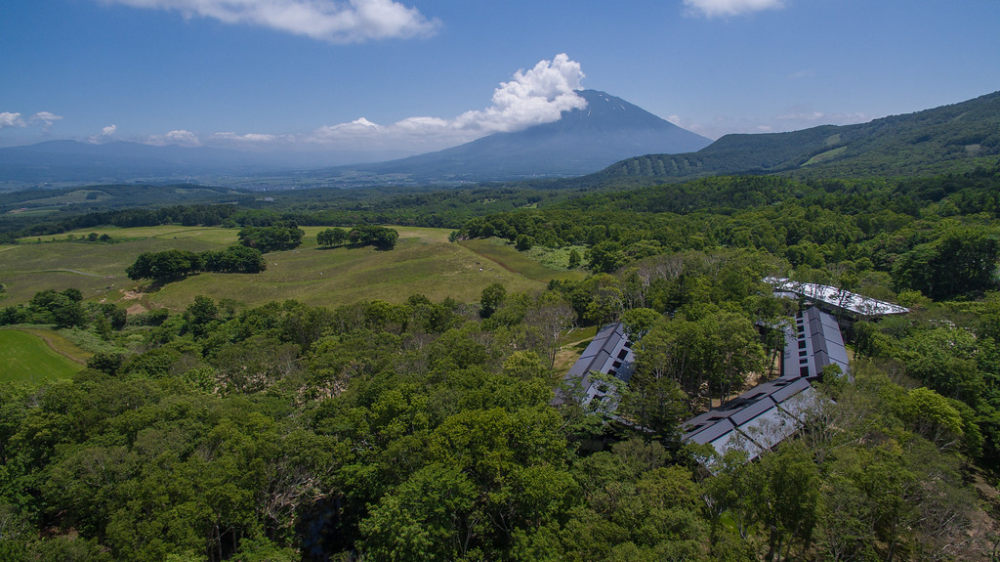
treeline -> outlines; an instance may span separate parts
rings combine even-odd
[[[138,208],[93,212],[63,219],[57,222],[42,222],[26,227],[17,233],[18,237],[31,236],[39,236],[62,233],[67,231],[105,226],[127,227],[154,226],[169,224],[179,224],[187,226],[216,226],[225,224],[240,208],[232,204],[219,204],[211,205],[199,204],[197,205],[181,205],[152,209]]]
[[[347,244],[351,246],[358,247],[371,245],[382,251],[393,249],[398,239],[398,231],[390,228],[370,225],[361,225],[353,228],[349,231],[339,228],[326,229],[317,233],[317,241],[320,246],[331,247],[341,246]]]
[[[134,263],[125,270],[128,276],[132,280],[151,279],[158,283],[165,283],[181,279],[189,275],[201,272],[236,273],[258,273],[266,270],[266,263],[260,250],[246,246],[236,245],[223,250],[196,252],[175,249],[157,252],[149,252],[140,254]]]
[[[293,222],[305,226],[331,226],[350,227],[361,224],[393,224],[445,228],[458,228],[471,217],[493,212],[537,205],[541,202],[563,200],[567,194],[557,190],[542,190],[517,185],[446,190],[422,188],[399,189],[385,188],[370,190],[336,190],[322,189],[275,192],[266,200],[255,200],[241,194],[236,204],[208,204],[174,205],[158,208],[135,208],[82,213],[57,220],[32,218],[20,218],[16,215],[4,215],[0,221],[0,242],[12,242],[20,237],[49,235],[74,230],[107,226],[129,227],[180,224],[187,226],[223,226],[227,227],[268,226],[284,222]]]
[[[297,225],[294,221],[281,221],[264,226],[245,226],[239,231],[238,236],[241,244],[247,247],[256,249],[263,253],[293,249],[299,246],[305,233]]]
[[[895,290],[915,289],[941,300],[997,287],[993,276],[1000,232],[993,219],[1000,213],[1000,173],[983,171],[972,174],[897,182],[852,182],[829,181],[806,183],[772,177],[711,178],[678,186],[670,185],[621,193],[588,195],[552,208],[502,213],[470,220],[457,232],[458,237],[501,237],[513,242],[558,247],[583,244],[589,246],[585,258],[592,271],[610,272],[649,256],[680,251],[732,247],[763,250],[788,260],[797,270],[797,276],[805,281],[826,269],[842,272],[840,280],[848,289],[872,274],[891,276]]]
[[[0,308],[0,325],[27,324],[50,324],[58,328],[81,328],[92,326],[96,334],[103,338],[110,338],[112,330],[121,330],[125,326],[127,317],[126,310],[112,303],[95,303],[83,302],[83,295],[78,289],[71,288],[62,291],[50,290],[41,291],[35,294],[27,305],[13,305]],[[4,292],[0,286],[0,296]]]

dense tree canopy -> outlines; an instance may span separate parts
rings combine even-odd
[[[274,251],[289,250],[298,247],[301,243],[304,233],[293,221],[266,226],[244,226],[238,234],[241,245],[256,249],[263,253]]]
[[[130,279],[137,280],[147,278],[161,284],[176,280],[203,271],[225,273],[258,273],[266,269],[266,263],[260,250],[245,246],[232,246],[223,250],[198,253],[181,250],[170,250],[140,254],[132,265],[127,268],[126,272]]]

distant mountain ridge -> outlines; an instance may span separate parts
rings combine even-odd
[[[328,175],[356,182],[390,180],[421,183],[444,182],[467,182],[561,176],[574,176],[594,172],[623,158],[656,152],[686,152],[707,146],[711,140],[679,127],[620,98],[595,90],[583,90],[576,92],[587,101],[587,108],[566,111],[558,121],[534,126],[515,132],[493,134],[456,147],[393,161],[355,166],[345,166],[312,172],[308,175]]]
[[[617,178],[684,179],[712,175],[743,173],[766,174],[778,173],[806,177],[846,177],[872,175],[916,175],[958,170],[989,162],[1000,153],[1000,91],[966,101],[908,114],[891,116],[860,124],[842,126],[826,125],[793,132],[762,134],[733,134],[724,136],[700,151],[682,154],[651,154],[623,160],[586,179],[587,183],[613,181]]]
[[[510,133],[496,133],[456,147],[397,160],[323,168],[282,165],[276,155],[206,147],[156,146],[123,142],[92,144],[70,141],[51,141],[28,146],[0,148],[0,182],[22,183],[97,182],[110,183],[139,180],[194,179],[227,175],[255,180],[271,174],[276,185],[287,184],[283,179],[305,180],[307,184],[346,187],[368,185],[454,183],[574,176],[595,172],[615,162],[638,154],[691,152],[709,145],[711,140],[681,128],[622,99],[594,90],[582,90],[577,93],[587,100],[587,107],[564,112],[559,120]]]
[[[0,180],[44,183],[69,181],[84,182],[112,182],[157,177],[188,177],[200,174],[219,171],[242,172],[261,169],[259,160],[254,154],[231,150],[205,147],[157,146],[128,142],[116,142],[93,144],[67,140],[56,140],[25,146],[0,148]]]
[[[206,147],[155,146],[122,142],[95,144],[66,141],[51,141],[28,146],[0,148],[0,191],[47,184],[51,186],[104,183],[182,181],[256,189],[451,184],[503,181],[537,180],[549,187],[603,187],[675,181],[720,174],[778,174],[803,177],[909,176],[968,171],[978,166],[994,167],[1000,157],[1000,91],[956,104],[844,126],[827,125],[786,133],[726,135],[713,143],[621,99],[599,91],[585,90],[579,92],[588,102],[586,109],[564,112],[560,120],[509,133],[498,133],[442,151],[383,162],[316,169],[278,163],[277,155]]]
[[[166,145],[162,146],[120,141],[95,144],[70,140],[53,140],[30,145],[0,148],[0,190],[7,184],[77,184],[96,183],[111,184],[123,182],[197,180],[215,176],[245,177],[266,172],[272,173],[305,168],[315,168],[332,163],[331,158],[314,152],[253,152],[214,147]]]

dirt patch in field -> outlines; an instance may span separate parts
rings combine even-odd
[[[148,311],[146,307],[139,303],[136,303],[126,309],[127,315],[132,316],[130,315],[135,315],[144,313]]]

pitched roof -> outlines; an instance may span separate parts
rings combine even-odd
[[[818,406],[818,397],[810,382],[820,377],[825,366],[832,363],[840,365],[844,373],[848,372],[847,356],[839,327],[834,318],[815,307],[799,312],[793,326],[786,329],[786,343],[781,377],[754,387],[725,403],[684,422],[682,441],[701,444],[711,444],[720,456],[735,446],[731,441],[742,439],[740,447],[750,460],[792,435]],[[706,459],[706,465],[712,471],[712,460]]]

